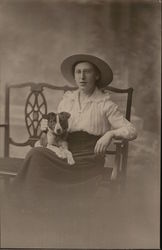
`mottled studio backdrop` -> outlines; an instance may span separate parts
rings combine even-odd
[[[115,75],[112,85],[121,87],[130,86],[134,87],[134,98],[133,103],[136,115],[143,119],[143,123],[144,129],[156,132],[159,126],[160,102],[160,6],[159,0],[144,0],[140,1],[128,0],[109,0],[105,1],[101,0],[65,0],[0,0],[0,54],[1,70],[0,74],[1,94],[1,104],[3,104],[4,90],[4,85],[8,82],[19,83],[27,81],[44,82],[54,83],[60,85],[65,83],[60,73],[60,63],[65,57],[75,53],[92,53],[105,59],[110,63]]]

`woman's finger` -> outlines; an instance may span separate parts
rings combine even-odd
[[[101,143],[100,142],[96,143],[96,144],[94,152],[97,154],[102,154],[104,151],[104,145]]]
[[[103,149],[103,145],[101,143],[98,148],[98,154],[101,154]]]
[[[104,154],[105,152],[105,147],[106,146],[102,145],[101,146],[98,153],[100,154]]]
[[[101,154],[102,154],[102,153],[104,149],[104,147],[101,143],[98,153]]]
[[[94,154],[98,154],[99,147],[99,143],[97,142],[95,146],[94,152],[96,153]]]
[[[96,155],[97,153],[97,145],[95,145],[94,152]]]

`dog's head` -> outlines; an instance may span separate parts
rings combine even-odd
[[[71,115],[67,112],[55,113],[51,112],[46,115],[43,115],[43,118],[48,120],[48,130],[54,134],[57,135],[61,135],[65,133],[66,133],[66,132],[68,128],[68,120],[70,116]]]

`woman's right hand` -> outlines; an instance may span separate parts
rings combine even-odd
[[[46,131],[48,127],[48,120],[46,119],[42,119],[40,128],[42,132],[43,131]]]

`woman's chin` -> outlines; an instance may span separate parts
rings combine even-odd
[[[79,86],[79,89],[84,92],[86,92],[84,93],[88,92],[87,88],[84,86]]]
[[[90,95],[88,94],[92,94],[95,89],[96,88],[91,89],[84,87],[79,87],[79,89],[82,93]]]

